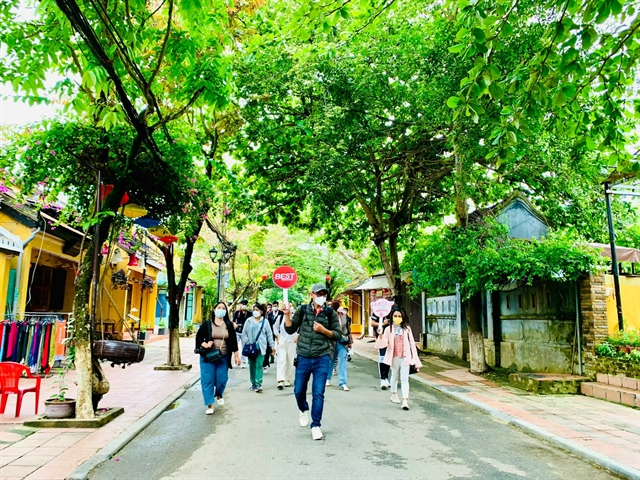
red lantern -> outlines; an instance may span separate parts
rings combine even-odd
[[[265,274],[262,275],[262,279],[263,281],[267,280],[267,279],[269,276]]]
[[[130,256],[128,264],[129,267],[137,267],[138,265],[137,258],[134,252]]]
[[[377,290],[373,289],[372,291],[371,289],[371,295],[375,296],[377,294]]]
[[[329,282],[331,281],[331,277],[328,273],[325,277],[326,281]]]

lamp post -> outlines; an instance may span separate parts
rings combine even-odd
[[[210,259],[213,263],[218,262],[217,290],[216,293],[216,304],[220,301],[221,294],[222,278],[222,265],[228,263],[228,262],[233,254],[233,250],[226,248],[222,251],[222,255],[218,258],[218,252],[215,247],[212,247],[209,252]]]

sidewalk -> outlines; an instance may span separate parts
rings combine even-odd
[[[119,365],[112,368],[107,362],[102,365],[110,384],[110,390],[98,407],[124,407],[125,413],[99,429],[51,428],[38,429],[23,426],[21,422],[34,417],[34,394],[27,394],[23,400],[21,416],[15,419],[15,395],[10,395],[5,412],[0,417],[0,479],[58,480],[65,478],[79,466],[186,384],[199,377],[199,359],[193,352],[194,338],[181,338],[181,348],[182,362],[194,366],[190,371],[155,371],[153,367],[166,363],[168,348],[167,338],[145,345],[145,360],[122,369]],[[39,413],[44,411],[43,401],[50,397],[55,390],[55,376],[42,380]],[[69,397],[73,398],[75,394],[75,371],[71,370],[66,376]]]
[[[421,357],[423,368],[411,378],[425,384],[461,401],[483,410],[499,420],[522,429],[533,435],[556,444],[623,477],[640,479],[640,410],[581,395],[539,395],[513,388],[499,385],[480,376],[469,373],[468,369],[445,361],[436,356]],[[355,341],[354,352],[377,362],[378,353],[370,339]]]

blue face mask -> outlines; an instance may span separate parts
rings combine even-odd
[[[216,309],[214,312],[215,316],[218,318],[224,318],[226,314],[227,313],[225,309]]]

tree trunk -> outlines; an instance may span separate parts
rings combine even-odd
[[[481,322],[481,312],[482,304],[480,295],[475,295],[465,302],[465,315],[467,323],[469,339],[470,369],[470,373],[483,373],[488,371],[488,366],[486,362],[484,339]]]
[[[80,263],[75,293],[73,322],[69,329],[68,335],[72,338],[75,351],[74,363],[76,371],[77,392],[76,397],[76,419],[94,419],[94,412],[92,406],[92,373],[91,350],[91,329],[89,308],[90,288],[92,277],[92,241],[86,251],[87,253]]]
[[[389,236],[389,249],[388,253],[385,240],[375,241],[385,273],[386,278],[388,283],[396,306],[404,308],[405,290],[402,285],[399,259],[397,243],[398,238],[396,233]]]
[[[86,339],[76,339],[74,343],[75,347],[76,383],[77,383],[76,406],[76,419],[91,419],[95,417],[95,413],[93,409],[92,394],[92,358],[91,353],[92,345],[90,340]]]

